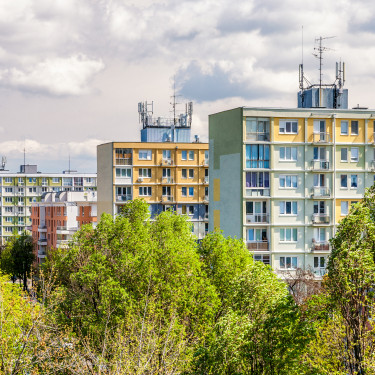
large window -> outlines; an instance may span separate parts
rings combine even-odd
[[[187,151],[186,150],[182,150],[181,155],[181,159],[183,160],[187,160]]]
[[[297,188],[298,184],[298,180],[297,175],[280,175],[279,178],[280,188]]]
[[[348,214],[349,208],[349,202],[347,201],[341,201],[341,214],[342,216],[346,216]]]
[[[269,172],[247,172],[246,175],[246,187],[249,188],[269,188]]]
[[[281,201],[280,204],[280,215],[297,215],[298,210],[298,206],[297,201]]]
[[[297,159],[297,148],[295,147],[280,147],[280,161],[296,161]]]
[[[359,130],[358,121],[356,120],[352,120],[351,123],[351,135],[357,135],[359,134]]]
[[[264,228],[250,228],[252,229],[248,229],[248,241],[253,242],[266,242],[267,240],[267,230]]]
[[[351,188],[356,189],[358,186],[358,176],[356,175],[351,175]]]
[[[297,238],[298,230],[297,228],[280,228],[280,242],[297,242]]]
[[[297,257],[280,257],[280,269],[296,269],[298,265]]]
[[[344,147],[342,148],[341,149],[341,162],[347,162],[348,160],[348,149]]]
[[[170,160],[171,158],[171,150],[163,150],[162,155],[163,160]]]
[[[148,186],[143,186],[139,187],[139,195],[142,196],[151,196],[152,194],[152,188]]]
[[[194,153],[195,155],[194,150],[190,150],[192,151],[189,151],[188,156],[189,156],[189,160],[194,160]]]
[[[348,125],[348,121],[342,120],[341,123],[341,135],[348,135],[348,130],[349,126]]]
[[[257,118],[247,117],[246,120],[246,140],[251,141],[269,141],[269,119],[267,118]]]
[[[341,175],[340,178],[340,184],[341,188],[346,188],[348,187],[347,182],[347,175]]]
[[[147,178],[151,178],[151,168],[139,168],[139,177]],[[129,175],[128,177],[130,177]]]
[[[139,160],[152,160],[152,154],[151,150],[139,150]]]
[[[246,145],[246,168],[269,168],[270,153],[269,152],[269,145]]]
[[[352,147],[351,150],[351,162],[358,162],[359,160],[359,148],[357,147]]]
[[[296,120],[280,120],[279,125],[279,133],[284,134],[298,134],[298,121]]]
[[[116,177],[119,178],[130,178],[131,176],[131,168],[116,168]]]

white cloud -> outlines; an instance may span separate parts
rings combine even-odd
[[[88,84],[94,76],[104,68],[103,62],[99,60],[91,60],[83,55],[76,55],[68,58],[52,58],[38,63],[32,67],[27,69],[11,68],[0,71],[0,82],[3,86],[12,87],[38,93],[45,93],[55,95],[80,95],[89,93],[90,89]]]

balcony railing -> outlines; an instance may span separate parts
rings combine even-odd
[[[61,226],[57,226],[56,229],[58,231],[66,231],[73,232],[78,230],[78,227],[73,227]]]
[[[327,272],[326,268],[314,268],[313,271],[314,275],[319,277],[323,277]]]
[[[167,184],[173,184],[174,182],[174,178],[172,177],[162,177],[162,178],[161,182]]]
[[[313,238],[312,245],[312,251],[329,251],[330,249],[330,245],[328,241],[322,241],[318,242],[314,239]]]
[[[263,241],[248,241],[247,244],[247,248],[252,251],[268,251],[269,249],[269,244],[267,240]]]
[[[116,200],[117,202],[121,202],[128,201],[132,199],[132,195],[130,194],[126,195],[118,195],[116,196]]]
[[[162,195],[161,201],[164,202],[172,202],[174,201],[174,197],[170,195]]]
[[[331,136],[329,133],[325,132],[321,132],[319,133],[313,133],[313,142],[316,143],[327,143],[331,142]]]
[[[314,170],[328,170],[330,169],[330,165],[329,161],[323,160],[312,160],[311,163],[311,169]]]
[[[329,224],[330,222],[330,218],[329,214],[313,214],[312,217],[312,223],[315,224]]]
[[[132,165],[132,158],[116,158],[115,161],[116,165]]]
[[[41,238],[37,241],[38,245],[46,246],[47,244],[47,239],[45,238]]]
[[[246,135],[246,140],[249,141],[270,141],[270,137],[269,132],[247,132]]]
[[[250,214],[246,215],[246,222],[249,223],[269,223],[269,214]]]
[[[246,188],[246,196],[249,197],[266,196],[270,196],[270,189],[268,188]]]
[[[169,166],[173,165],[173,160],[171,159],[162,159],[161,164],[163,166]]]
[[[270,164],[269,160],[255,160],[247,159],[246,162],[246,168],[251,168],[264,169],[268,169],[270,168]]]
[[[331,193],[330,194],[330,189],[327,187],[313,187],[311,190],[311,195],[314,197],[330,197]]]

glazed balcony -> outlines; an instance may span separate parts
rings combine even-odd
[[[326,160],[312,160],[311,163],[311,169],[315,171],[320,171],[329,170],[330,168],[330,162]]]
[[[311,196],[313,197],[324,198],[329,198],[331,194],[330,189],[327,187],[314,187],[312,188],[311,189]]]
[[[249,224],[265,223],[269,223],[269,214],[267,213],[263,214],[247,214],[246,217],[246,223]]]
[[[329,251],[330,249],[330,245],[328,241],[321,241],[319,242],[314,239],[312,241],[312,248],[311,250],[315,252],[316,251]]]
[[[312,223],[315,224],[329,224],[330,222],[330,215],[328,214],[313,214],[312,217]]]

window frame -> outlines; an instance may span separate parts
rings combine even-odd
[[[297,147],[289,146],[281,146],[279,150],[279,161],[283,162],[298,161],[298,149]],[[293,158],[293,150],[295,150],[295,158]],[[284,157],[282,158],[281,154],[283,149]],[[288,154],[288,148],[289,150],[289,158],[287,158]]]
[[[293,200],[291,201],[280,201],[279,210],[279,215],[282,216],[297,216],[298,214],[298,201],[293,201]],[[289,203],[290,205],[290,213],[286,212],[288,211],[287,207]],[[282,206],[283,204],[283,208],[282,210]]]
[[[355,161],[355,163],[359,162],[359,147],[351,147],[351,154],[350,161],[354,163]],[[353,154],[352,156],[353,150],[356,150],[357,154],[356,158],[353,158]]]
[[[296,256],[280,256],[279,261],[279,268],[283,270],[294,270],[298,268],[298,257]],[[288,258],[290,259],[290,263],[289,261],[290,267],[287,267],[288,263]],[[295,263],[295,267],[294,265]],[[283,258],[283,261],[282,260]],[[283,266],[282,264],[283,263]]]
[[[347,120],[341,120],[340,127],[340,135],[349,135],[349,121]],[[343,132],[343,124],[346,124],[346,132]]]
[[[299,121],[294,119],[281,119],[283,120],[279,120],[279,134],[298,134],[298,125]],[[287,131],[287,128],[289,122],[290,124],[290,131]],[[296,125],[296,131],[293,131],[294,125],[295,123]]]
[[[282,189],[294,189],[298,188],[298,175],[293,175],[295,174],[290,175],[286,175],[282,174],[283,175],[279,175],[279,188]],[[290,186],[287,186],[288,178],[290,179]],[[283,187],[281,183],[283,179],[284,181],[284,185]],[[295,180],[295,187],[294,184],[294,178]]]
[[[349,134],[354,135],[359,135],[359,124],[358,120],[351,120],[350,125],[351,125],[350,127],[351,133]],[[354,132],[353,129],[353,125],[356,126],[356,131],[354,126]]]
[[[152,160],[152,150],[148,149],[139,149],[138,152],[138,159],[141,160]]]
[[[286,227],[284,228],[280,228],[279,234],[280,236],[280,243],[297,243],[298,241],[298,228],[290,227]],[[288,240],[287,231],[290,231],[290,240]]]

